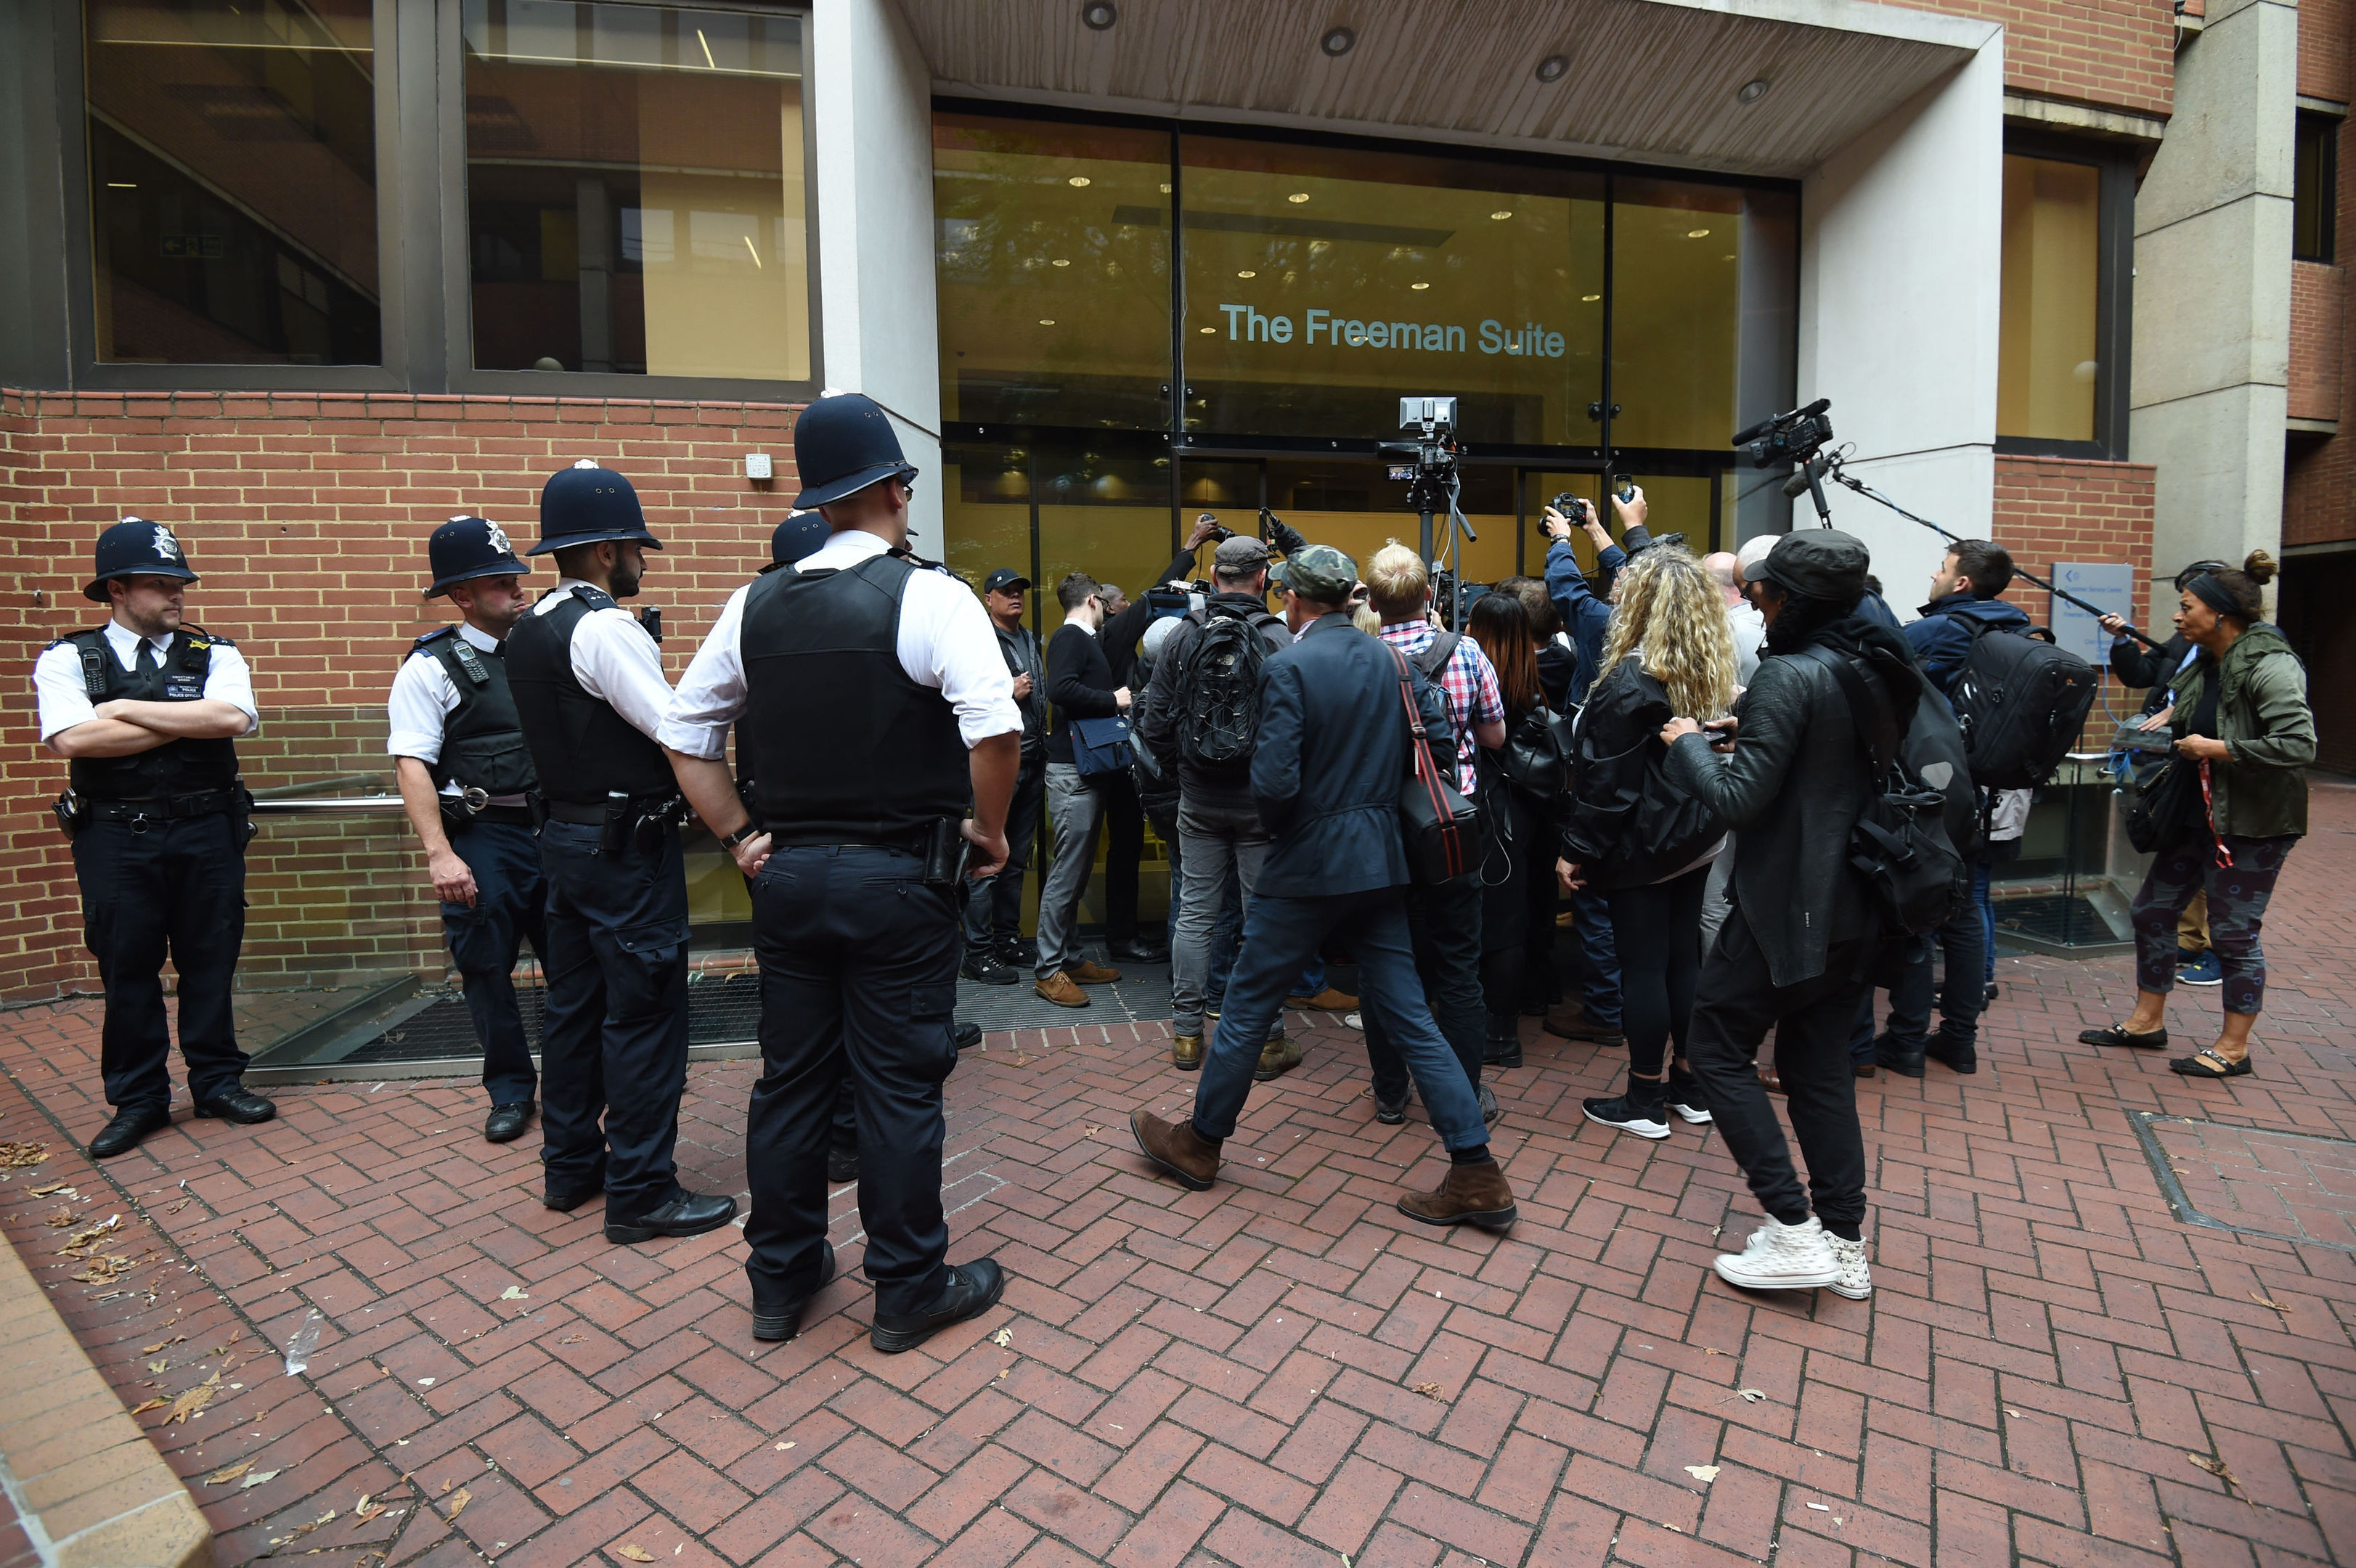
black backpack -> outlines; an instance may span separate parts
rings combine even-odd
[[[1269,651],[1260,625],[1276,618],[1262,612],[1258,616],[1219,606],[1202,612],[1201,633],[1188,655],[1183,684],[1183,711],[1179,745],[1181,759],[1189,766],[1211,773],[1235,774],[1248,772],[1256,747],[1261,669]]]
[[[1959,730],[1948,709],[1917,670],[1883,667],[1870,685],[1849,659],[1817,643],[1803,651],[1835,674],[1866,747],[1873,784],[1849,838],[1850,865],[1866,883],[1886,934],[1917,935],[1935,930],[1954,915],[1968,897],[1976,807]],[[1920,688],[1912,720],[1901,736],[1886,682],[1909,677]]]
[[[2097,694],[2099,673],[2083,659],[2062,648],[2017,633],[1995,630],[1979,622],[1952,693],[1953,709],[1962,730],[1973,781],[1991,789],[2033,788],[2043,785],[2077,740]]]

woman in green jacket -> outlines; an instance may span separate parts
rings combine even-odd
[[[2211,944],[2224,973],[2222,1028],[2213,1044],[2169,1065],[2186,1076],[2222,1078],[2250,1073],[2249,1037],[2263,999],[2265,971],[2259,932],[2281,865],[2308,824],[2306,770],[2317,752],[2305,668],[2277,629],[2263,621],[2262,585],[2275,574],[2275,563],[2264,550],[2253,552],[2243,571],[2215,571],[2194,579],[2183,589],[2174,624],[2200,656],[2176,677],[2170,719],[2181,807],[2162,828],[2152,865],[2132,908],[2137,951],[2138,1005],[2124,1025],[2081,1033],[2084,1043],[2157,1049],[2168,1044],[2164,1009],[2175,974],[2178,917],[2198,892],[2206,891]]]

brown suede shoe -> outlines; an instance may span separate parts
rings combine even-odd
[[[1299,1042],[1282,1032],[1264,1044],[1253,1078],[1258,1082],[1271,1081],[1300,1064],[1302,1059],[1302,1048]]]
[[[1345,1013],[1359,1008],[1359,999],[1329,987],[1313,997],[1288,997],[1282,1005],[1291,1009]]]
[[[1220,1147],[1204,1139],[1194,1131],[1190,1119],[1173,1123],[1139,1107],[1130,1116],[1132,1132],[1139,1147],[1151,1162],[1192,1191],[1210,1189],[1220,1163]]]
[[[1199,1070],[1203,1062],[1205,1051],[1204,1035],[1197,1033],[1174,1035],[1172,1057],[1173,1065],[1180,1072],[1192,1072]]]
[[[1490,1231],[1505,1231],[1515,1221],[1517,1211],[1510,1187],[1498,1163],[1491,1159],[1477,1165],[1451,1165],[1446,1180],[1433,1192],[1410,1194],[1398,1200],[1398,1210],[1410,1217],[1432,1225],[1472,1224]]]
[[[1122,978],[1121,971],[1098,965],[1090,961],[1083,960],[1066,966],[1063,973],[1080,985],[1098,985],[1115,982]]]
[[[1046,978],[1035,981],[1034,987],[1040,997],[1058,1006],[1076,1008],[1090,1006],[1089,1000],[1067,971],[1059,971]]]
[[[1777,1069],[1762,1065],[1756,1069],[1758,1080],[1769,1093],[1784,1093]]]
[[[1874,1061],[1853,1062],[1853,1073],[1857,1079],[1874,1079],[1877,1075],[1877,1065]]]

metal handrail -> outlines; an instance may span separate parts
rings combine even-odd
[[[251,809],[255,816],[376,816],[402,814],[406,803],[397,794],[362,796],[256,798]]]

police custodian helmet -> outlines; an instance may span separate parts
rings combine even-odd
[[[187,564],[180,544],[168,527],[127,514],[120,522],[106,528],[97,541],[94,562],[95,575],[83,590],[86,598],[99,603],[110,603],[108,582],[114,578],[133,576],[159,576],[194,582],[199,577]]]
[[[908,464],[888,415],[873,400],[857,392],[825,396],[807,407],[798,418],[793,433],[796,464],[806,486],[792,502],[797,510],[829,505],[887,478],[913,479],[918,470]]]
[[[536,556],[573,547],[605,541],[635,541],[659,550],[664,548],[648,529],[632,484],[625,475],[584,459],[549,478],[540,498],[541,540],[527,553]]]
[[[429,539],[429,560],[434,580],[424,593],[429,598],[440,595],[458,582],[485,577],[529,574],[530,568],[516,558],[509,539],[499,526],[476,515],[458,515],[434,529]]]

